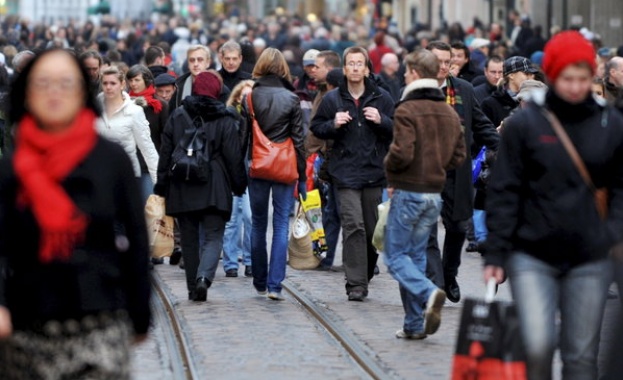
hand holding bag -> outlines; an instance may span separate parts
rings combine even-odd
[[[249,113],[252,119],[252,143],[251,150],[252,154],[249,175],[252,178],[268,180],[286,184],[292,184],[298,180],[297,161],[296,155],[292,139],[289,136],[285,141],[278,143],[272,141],[265,136],[260,127],[255,117],[252,101],[252,93],[247,94],[247,102]]]
[[[170,256],[174,247],[174,221],[172,217],[166,215],[165,202],[165,198],[151,194],[146,203],[145,212],[151,256],[157,258]]]

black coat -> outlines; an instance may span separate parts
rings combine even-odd
[[[239,83],[244,80],[248,80],[253,78],[249,72],[244,72],[241,68],[235,72],[231,73],[227,72],[224,68],[220,68],[222,69],[218,71],[221,76],[223,80],[224,85],[231,90]]]
[[[19,185],[13,167],[13,156],[5,156],[0,162],[0,260],[8,264],[8,277],[0,276],[0,303],[9,307],[15,329],[31,329],[49,320],[81,319],[85,315],[102,311],[127,310],[137,334],[146,334],[150,321],[150,286],[147,266],[149,251],[143,205],[138,184],[128,156],[120,146],[99,137],[96,145],[86,158],[74,169],[62,183],[63,188],[76,205],[89,219],[84,243],[75,249],[69,261],[41,264],[38,259],[39,243],[39,228],[30,210],[17,207],[16,196]],[[118,249],[116,243],[118,236],[119,225],[123,226],[130,246],[125,252]]]
[[[485,114],[494,125],[494,126],[498,127],[503,120],[510,115],[510,114],[519,104],[516,100],[512,98],[506,89],[503,88],[497,91],[496,91],[482,102],[482,109]]]
[[[207,97],[199,96],[188,96],[183,102],[183,106],[175,110],[171,115],[163,133],[158,168],[158,182],[155,189],[156,193],[165,196],[166,202],[167,214],[175,216],[181,213],[196,211],[213,211],[223,215],[225,220],[229,220],[232,209],[232,192],[239,197],[244,193],[247,184],[242,152],[237,130],[238,115],[233,111],[228,110],[221,102]],[[170,170],[173,164],[172,155],[187,129],[194,128],[191,124],[193,119],[199,121],[195,116],[201,116],[204,122],[202,126],[208,148],[208,152],[210,159],[210,180],[205,183],[191,183],[177,180],[170,175]]]
[[[276,142],[284,142],[288,137],[292,138],[297,158],[297,169],[300,182],[306,182],[306,158],[304,144],[304,137],[303,120],[299,97],[294,92],[294,88],[289,82],[274,75],[269,75],[257,79],[252,91],[252,102],[256,119],[264,135],[270,140]],[[250,158],[252,139],[252,130],[253,122],[248,112],[246,95],[242,103],[242,115],[247,121],[241,125],[241,137],[243,144],[243,151],[248,151]]]
[[[471,84],[461,79],[451,77],[447,79],[452,82],[456,92],[457,104],[455,108],[464,127],[465,147],[471,147],[474,143],[480,146],[484,146],[493,151],[497,150],[499,136],[494,126],[482,111],[478,102],[475,97],[473,88]],[[446,184],[442,196],[444,200],[444,207],[442,211],[444,217],[454,221],[463,221],[472,217],[473,209],[472,159],[469,154],[460,167],[452,171],[448,171]]]
[[[383,161],[388,151],[393,135],[393,126],[392,119],[394,111],[394,103],[389,93],[378,87],[372,80],[365,78],[365,91],[359,100],[359,106],[356,105],[345,83],[338,88],[330,91],[323,98],[311,124],[311,130],[316,137],[335,141],[328,157],[329,163],[328,171],[334,185],[340,188],[360,189],[368,187],[386,186],[385,170]],[[376,107],[381,115],[381,121],[380,125],[365,119],[363,112],[364,107]],[[334,124],[335,114],[339,111],[348,111],[352,118],[351,122],[336,129]]]
[[[607,188],[609,195],[609,213],[606,221],[600,220],[592,191],[585,183],[551,126],[540,110],[541,105],[530,102],[527,108],[519,110],[505,122],[501,144],[488,186],[486,209],[489,234],[487,239],[485,260],[487,264],[502,266],[510,253],[521,250],[563,270],[593,260],[605,258],[613,245],[623,240],[623,127],[623,117],[610,106],[599,104],[591,97],[581,104],[570,105],[551,93],[546,97],[546,104],[558,118],[585,164],[596,188]]]

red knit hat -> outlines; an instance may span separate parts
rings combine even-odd
[[[555,35],[546,45],[544,49],[544,56],[542,64],[543,70],[551,84],[554,83],[562,71],[569,65],[583,63],[587,63],[591,69],[593,75],[596,70],[596,54],[592,45],[579,33],[575,31],[566,31]]]
[[[222,85],[220,80],[214,73],[210,72],[202,72],[196,76],[192,86],[192,95],[201,95],[216,99],[218,99],[221,92]]]

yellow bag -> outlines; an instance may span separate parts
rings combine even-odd
[[[174,246],[174,219],[166,215],[165,202],[165,198],[151,194],[146,203],[145,212],[151,256],[157,258],[171,256]]]
[[[296,218],[292,226],[290,237],[288,244],[288,264],[294,269],[304,270],[317,268],[320,262],[320,261],[314,253],[312,242],[310,226],[306,220],[302,207],[299,207]]]
[[[311,238],[314,255],[315,255],[321,260],[325,257],[328,249],[326,242],[325,233],[322,221],[322,209],[320,193],[318,189],[315,189],[308,192],[305,200],[301,200],[301,205],[305,213],[305,216],[311,229]]]

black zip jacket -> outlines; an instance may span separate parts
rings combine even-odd
[[[328,170],[333,184],[340,188],[360,189],[370,187],[386,186],[385,174],[383,161],[393,137],[393,127],[392,120],[394,109],[394,104],[390,94],[366,78],[365,83],[365,91],[359,100],[358,107],[348,91],[346,83],[325,95],[311,124],[311,130],[316,137],[327,140],[334,140],[334,145],[330,152]],[[380,125],[365,119],[363,112],[364,107],[372,107],[377,108],[381,116],[381,121]],[[334,123],[335,114],[339,111],[348,111],[352,118],[351,122],[336,129]]]
[[[528,107],[517,112],[506,121],[498,154],[489,182],[486,205],[489,234],[486,244],[485,264],[502,266],[509,254],[515,251],[523,251],[563,270],[590,261],[606,257],[610,248],[623,239],[623,127],[623,116],[612,107],[596,103],[592,97],[578,105],[567,104],[551,92],[546,97],[546,104],[559,119],[587,167],[596,188],[607,187],[610,198],[608,220],[600,221],[592,192],[585,183],[551,126],[541,112],[541,105],[531,102]]]

